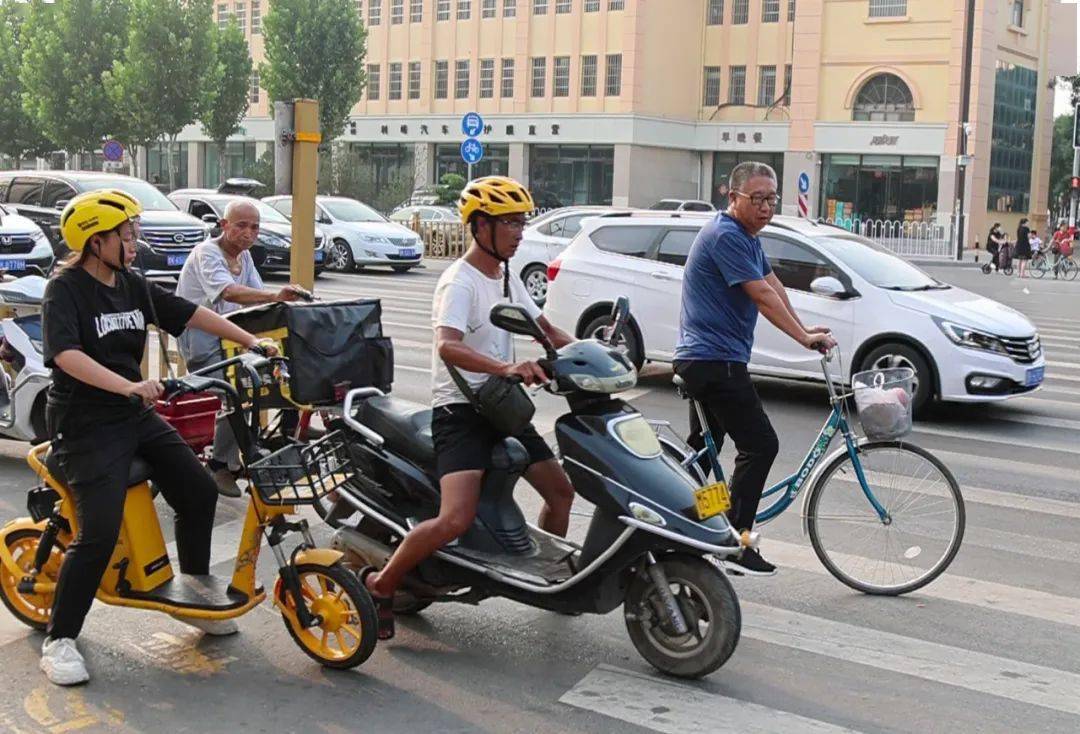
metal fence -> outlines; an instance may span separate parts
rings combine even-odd
[[[863,236],[876,242],[899,256],[938,259],[949,259],[955,255],[953,241],[953,225],[952,221],[940,222],[928,222],[877,220],[863,220],[852,218],[830,219],[826,222]]]
[[[421,221],[417,213],[410,222],[405,223],[408,227],[419,234],[424,245],[424,253],[426,257],[454,259],[462,255],[471,243],[473,238],[466,227],[458,221]],[[537,209],[530,213],[529,218],[534,218],[550,209]]]

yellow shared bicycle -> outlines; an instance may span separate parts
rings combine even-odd
[[[131,466],[120,536],[96,597],[106,604],[158,611],[182,617],[215,620],[235,618],[246,613],[266,599],[266,591],[257,583],[256,566],[264,538],[278,563],[278,577],[271,596],[291,636],[306,654],[329,668],[351,668],[364,662],[373,652],[377,639],[376,609],[370,595],[341,561],[343,553],[315,546],[306,519],[290,520],[302,505],[311,504],[341,484],[350,472],[351,461],[341,433],[333,432],[310,444],[293,443],[271,453],[259,445],[259,371],[270,371],[277,380],[287,379],[287,359],[244,354],[164,383],[168,399],[211,389],[223,391],[230,409],[229,420],[238,440],[250,480],[248,505],[232,577],[174,575],[149,486],[151,466],[137,457]],[[28,493],[29,517],[15,519],[0,529],[0,589],[5,606],[23,623],[42,631],[49,621],[63,553],[79,532],[74,502],[55,456],[47,443],[31,449],[27,461],[44,481]],[[231,367],[243,369],[256,387],[247,411],[233,385],[207,376]],[[282,541],[293,532],[302,535],[302,541],[287,555]]]

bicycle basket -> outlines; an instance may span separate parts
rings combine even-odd
[[[264,458],[256,461],[248,466],[250,481],[264,503],[271,505],[291,505],[310,504],[343,484],[352,475],[352,461],[342,431],[337,430],[312,443],[288,445]]]
[[[908,434],[912,429],[912,398],[915,372],[910,368],[900,367],[864,371],[853,374],[852,384],[859,420],[864,433],[868,439],[876,441],[893,440]]]

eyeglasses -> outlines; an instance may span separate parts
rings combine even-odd
[[[744,192],[733,190],[732,193],[749,199],[752,205],[759,208],[766,204],[770,209],[775,208],[780,198],[776,195],[760,195],[756,194],[752,195],[745,194]]]
[[[527,222],[523,219],[508,219],[496,218],[495,221],[500,225],[508,229],[520,231],[526,226]]]

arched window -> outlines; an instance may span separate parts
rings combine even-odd
[[[884,73],[873,76],[865,82],[855,99],[853,107],[853,121],[879,121],[892,122],[913,121],[915,112],[912,93],[906,83],[893,73]]]

